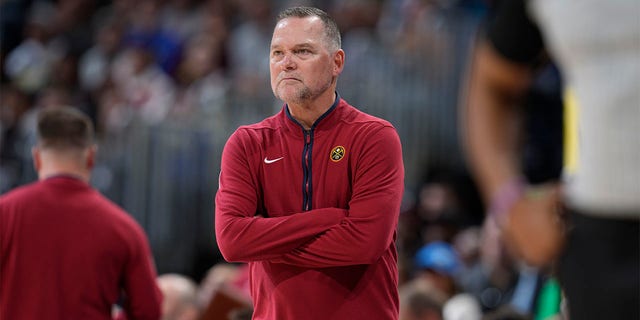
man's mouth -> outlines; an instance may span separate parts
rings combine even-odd
[[[280,77],[279,82],[290,81],[301,81],[298,76],[294,75],[296,74],[287,73],[283,73]]]

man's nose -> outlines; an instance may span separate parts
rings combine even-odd
[[[296,67],[296,63],[295,63],[293,55],[290,53],[286,53],[283,58],[282,63],[283,68],[287,69],[288,70],[295,69]]]

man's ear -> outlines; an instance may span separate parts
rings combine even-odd
[[[97,145],[94,144],[85,151],[86,153],[86,165],[89,170],[93,169],[95,162],[97,151]]]
[[[31,151],[32,155],[32,159],[34,168],[36,172],[39,172],[41,168],[42,164],[41,156],[40,151],[37,147],[32,147]]]
[[[344,50],[340,49],[334,53],[333,61],[334,59],[334,68],[333,73],[334,77],[339,75],[342,71],[344,67],[345,59],[345,54]]]

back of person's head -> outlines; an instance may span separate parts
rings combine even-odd
[[[61,107],[57,106],[44,108],[38,113],[37,130],[37,142],[32,151],[34,166],[38,174],[39,179],[44,179],[51,176],[62,175],[74,176],[84,181],[88,182],[90,178],[90,173],[95,163],[96,148],[94,142],[94,129],[91,121],[87,115],[72,107]]]
[[[474,296],[468,293],[460,293],[448,299],[443,307],[443,320],[479,320],[482,318],[483,314],[480,304]]]
[[[461,263],[457,253],[452,245],[444,241],[433,241],[420,248],[415,255],[416,276],[423,277],[432,282],[435,286],[439,288],[449,296],[454,295],[457,291],[457,284],[456,280],[461,268]]]
[[[341,48],[341,35],[337,24],[333,18],[323,10],[312,7],[293,7],[284,10],[277,15],[276,21],[280,21],[284,19],[293,17],[304,18],[314,16],[320,18],[323,22],[325,30],[326,43],[330,51],[335,51]]]
[[[82,150],[91,147],[94,143],[94,132],[93,125],[89,117],[77,109],[70,107],[44,108],[38,115],[37,130],[37,139],[38,137],[37,147],[42,150],[47,150],[49,149],[61,151],[72,150]]]
[[[190,278],[180,274],[171,273],[158,276],[157,283],[163,294],[162,320],[194,320],[199,317],[200,311],[197,302],[197,284]]]
[[[415,278],[399,287],[400,305],[400,320],[442,320],[442,315],[443,307],[448,297],[438,288],[431,283],[421,278]]]

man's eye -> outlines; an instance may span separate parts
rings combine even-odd
[[[311,51],[307,49],[298,49],[297,51],[296,49],[296,54],[306,55],[311,53]]]

